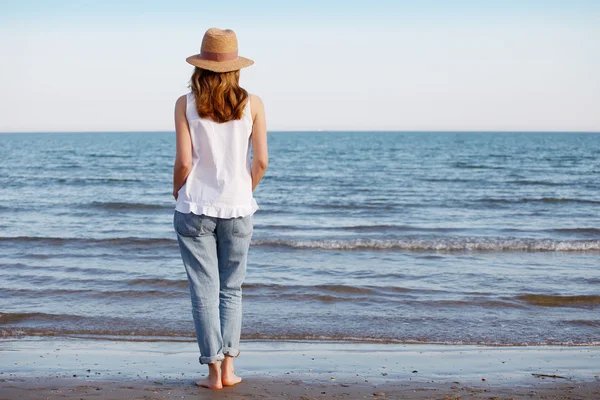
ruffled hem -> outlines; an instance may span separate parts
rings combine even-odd
[[[189,213],[191,212],[197,215],[205,215],[220,218],[232,218],[243,217],[254,214],[259,208],[255,200],[253,198],[250,206],[235,207],[233,206],[226,206],[204,205],[192,202],[177,202],[175,209],[176,210],[183,213]]]

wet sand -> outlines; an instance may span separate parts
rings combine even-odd
[[[310,342],[244,342],[240,356],[236,361],[236,372],[245,379],[237,386],[214,391],[194,386],[194,381],[204,375],[206,367],[199,365],[197,345],[192,342],[145,342],[90,340],[75,338],[24,338],[0,340],[0,399],[254,399],[352,399],[375,398],[400,399],[532,399],[600,399],[600,347],[562,347],[547,346],[525,347],[497,347],[430,345],[411,344],[403,345]]]

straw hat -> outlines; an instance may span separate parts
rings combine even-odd
[[[228,29],[224,30],[216,28],[210,28],[205,33],[202,41],[201,52],[186,58],[188,63],[197,67],[217,72],[225,72],[234,71],[252,65],[255,61],[242,57],[238,56],[238,44],[236,35],[232,30]]]

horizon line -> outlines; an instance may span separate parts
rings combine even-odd
[[[334,129],[330,130],[320,129],[299,130],[287,129],[280,129],[278,130],[267,130],[267,133],[340,133],[348,132],[383,133],[585,133],[598,134],[600,131],[584,130],[476,130],[470,130],[466,129],[460,130],[429,130],[423,129],[411,130],[399,129],[401,130],[377,129]],[[175,133],[175,130],[84,130],[82,131],[0,131],[0,134],[61,134],[94,133]]]

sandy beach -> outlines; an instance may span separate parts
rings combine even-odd
[[[448,345],[330,343],[326,342],[245,342],[235,369],[245,380],[237,386],[217,391],[196,387],[194,381],[205,374],[205,367],[198,364],[198,352],[195,342],[155,342],[92,340],[77,338],[21,338],[0,341],[0,399],[189,399],[282,399],[356,399],[371,398],[406,399],[465,399],[470,398],[493,399],[596,399],[600,398],[600,347],[530,346],[493,347]]]

